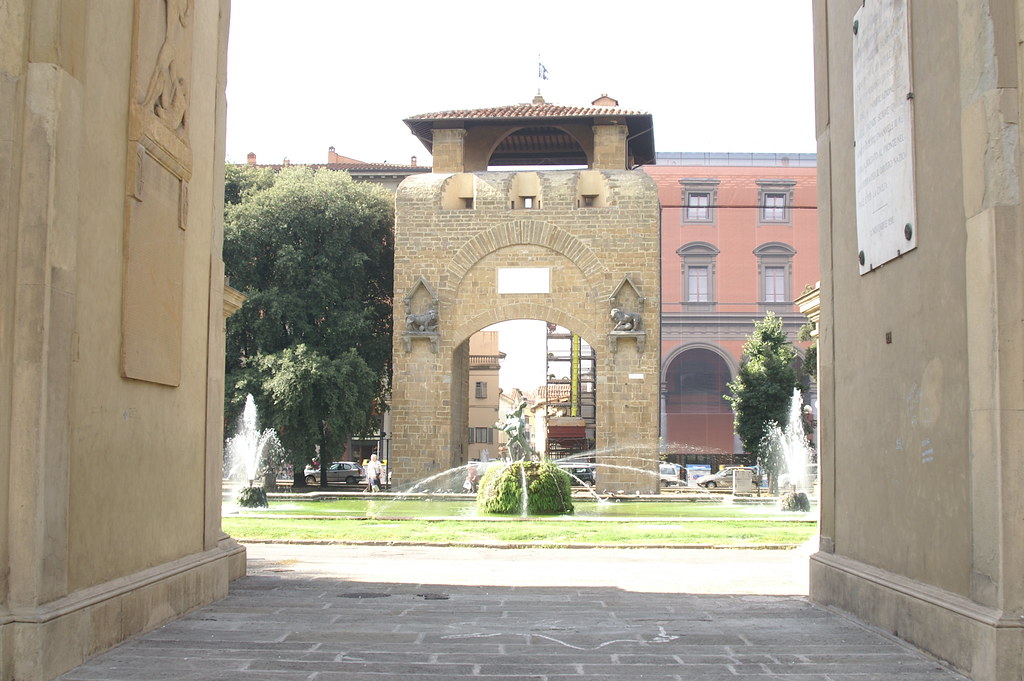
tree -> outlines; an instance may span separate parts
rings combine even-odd
[[[749,336],[743,348],[744,356],[735,380],[727,384],[732,394],[724,397],[731,403],[734,413],[734,425],[745,451],[755,453],[759,464],[769,475],[769,486],[774,486],[781,459],[765,435],[772,425],[785,427],[794,390],[799,384],[795,366],[796,350],[786,337],[782,319],[769,311],[763,319],[756,322],[753,334]]]
[[[227,164],[225,168],[225,205],[234,205],[250,197],[252,193],[273,186],[274,182],[274,172],[269,168],[246,165]]]
[[[351,436],[370,431],[382,407],[390,370],[394,208],[392,194],[378,185],[354,182],[347,173],[296,166],[269,176],[265,170],[227,166],[224,261],[231,283],[249,298],[227,322],[226,423],[233,423],[248,392],[254,394],[262,423],[276,429],[293,465],[296,485],[304,483],[302,470],[318,450],[322,471]]]

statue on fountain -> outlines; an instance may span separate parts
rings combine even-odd
[[[564,515],[573,513],[571,482],[569,474],[547,460],[541,460],[528,441],[524,412],[527,404],[524,398],[493,427],[506,433],[508,437],[508,455],[511,460],[489,468],[480,481],[477,499],[478,510],[484,513],[531,515]]]
[[[526,427],[526,419],[523,413],[527,403],[525,399],[521,399],[512,411],[507,412],[504,420],[497,422],[494,426],[508,435],[508,449],[510,457],[514,460],[530,460],[534,452],[527,438]]]

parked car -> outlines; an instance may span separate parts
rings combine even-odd
[[[685,486],[687,483],[687,473],[685,468],[677,464],[663,462],[659,466],[659,472],[661,484],[665,486]]]
[[[591,486],[596,485],[595,464],[590,463],[565,461],[567,462],[558,462],[557,465],[572,476],[572,485],[580,485]]]
[[[695,479],[696,484],[707,489],[717,489],[715,488],[729,489],[733,489],[734,472],[739,469],[742,470],[750,470],[752,473],[752,481],[755,487],[759,486],[761,481],[761,475],[753,468],[738,466],[734,466],[725,468],[716,473]]]
[[[355,462],[336,461],[329,464],[327,472],[327,482],[338,482],[350,484],[360,483],[365,480],[365,472],[361,465]],[[319,484],[320,474],[320,470],[307,467],[304,472],[307,485],[314,485]]]
[[[818,464],[808,464],[805,476],[799,483],[808,487],[812,487],[817,484],[818,468]],[[780,490],[792,489],[796,489],[798,482],[796,478],[787,473],[779,474],[778,484]]]

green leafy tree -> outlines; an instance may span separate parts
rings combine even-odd
[[[255,397],[263,424],[276,430],[294,468],[296,484],[303,484],[303,467],[318,453],[324,468],[351,436],[371,431],[381,409],[390,371],[394,208],[392,195],[379,185],[354,182],[347,173],[295,166],[269,176],[262,170],[227,166],[224,265],[232,285],[248,297],[242,308],[227,320],[226,423],[233,423],[250,391]]]
[[[732,394],[724,396],[732,405],[734,413],[734,425],[745,451],[755,453],[759,463],[769,475],[769,486],[774,488],[781,459],[765,435],[770,426],[787,423],[793,392],[799,385],[795,362],[797,355],[796,348],[787,340],[782,319],[769,311],[763,319],[756,322],[753,334],[749,336],[743,348],[744,355],[735,380],[727,384]]]
[[[246,165],[226,164],[225,169],[225,205],[236,205],[256,191],[269,188],[274,185],[274,172],[269,168]]]
[[[809,386],[811,380],[817,382],[817,338],[813,336],[814,328],[814,324],[809,321],[798,330],[798,340],[804,343],[810,343],[805,352],[802,365],[804,373],[809,380],[805,382],[805,386]]]

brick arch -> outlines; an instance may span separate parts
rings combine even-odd
[[[603,348],[603,338],[593,327],[578,316],[552,305],[524,302],[505,306],[500,309],[495,308],[483,310],[478,314],[468,319],[452,332],[453,345],[456,347],[467,340],[471,335],[493,324],[519,319],[532,319],[551,322],[570,330],[581,337],[597,351]]]
[[[536,245],[550,249],[565,256],[581,270],[586,280],[592,284],[607,276],[608,271],[597,254],[580,240],[567,232],[541,220],[518,219],[501,226],[481,232],[464,244],[449,261],[447,268],[447,289],[454,292],[472,267],[484,257],[504,247],[519,245]]]

